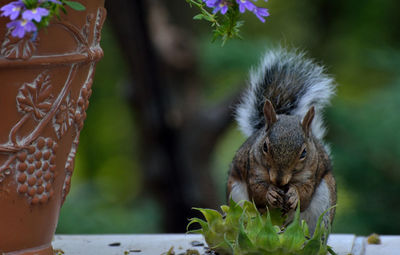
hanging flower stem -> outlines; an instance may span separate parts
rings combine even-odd
[[[192,8],[194,6],[200,10],[200,13],[194,16],[193,19],[198,20],[205,20],[211,23],[211,27],[214,27],[212,42],[221,37],[223,46],[229,39],[236,38],[242,38],[240,35],[240,29],[244,22],[240,19],[242,14],[247,11],[252,12],[261,22],[265,22],[265,17],[269,17],[269,11],[265,8],[258,7],[253,3],[258,0],[186,0]],[[206,8],[212,8],[212,13],[207,10]]]

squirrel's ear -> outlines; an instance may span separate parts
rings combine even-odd
[[[277,120],[276,113],[273,106],[271,102],[267,99],[264,105],[263,110],[266,123],[267,127],[268,128],[272,126]]]
[[[302,125],[303,131],[304,131],[306,135],[308,135],[310,130],[310,126],[315,115],[315,110],[313,105],[308,111],[304,118],[303,117]]]

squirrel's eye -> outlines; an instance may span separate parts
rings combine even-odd
[[[267,142],[264,142],[263,146],[263,150],[266,154],[268,151],[268,146]]]
[[[300,160],[304,160],[307,155],[307,151],[306,148],[304,148],[300,156]]]

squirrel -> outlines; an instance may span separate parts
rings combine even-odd
[[[235,154],[228,174],[227,191],[228,198],[238,203],[243,200],[253,201],[261,212],[267,208],[279,208],[284,214],[288,214],[287,224],[291,220],[300,200],[300,218],[307,222],[311,234],[314,232],[318,218],[323,212],[331,208],[324,216],[325,227],[332,223],[335,213],[336,197],[336,184],[332,171],[332,166],[329,154],[329,148],[322,141],[325,132],[322,116],[322,110],[328,103],[335,91],[336,85],[331,77],[326,74],[323,67],[306,58],[304,53],[279,48],[266,53],[262,59],[259,67],[250,71],[250,84],[236,110],[236,119],[241,130],[248,138]]]

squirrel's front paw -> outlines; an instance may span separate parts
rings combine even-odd
[[[280,189],[273,185],[268,186],[268,190],[266,196],[267,203],[271,206],[277,208],[282,208],[284,204],[284,192]]]
[[[297,189],[295,186],[290,185],[290,186],[286,194],[286,200],[285,209],[286,207],[288,211],[295,210],[297,206],[299,201],[299,197]]]

